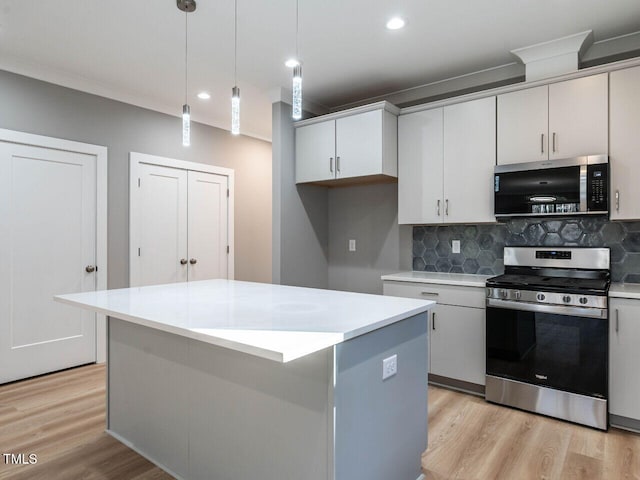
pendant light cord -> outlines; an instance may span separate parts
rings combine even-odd
[[[185,104],[187,104],[188,78],[188,67],[187,69],[188,61],[188,27],[187,22],[188,14],[186,8],[185,11]]]
[[[300,61],[299,57],[298,40],[299,20],[299,0],[296,0],[296,36],[295,40],[296,44],[296,59],[299,63]]]
[[[237,15],[237,0],[235,0],[234,5],[234,85],[238,86],[237,85]]]

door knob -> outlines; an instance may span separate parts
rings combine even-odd
[[[197,263],[197,259],[193,258],[192,257],[189,261],[189,262],[191,265],[195,265]]]
[[[187,259],[183,258],[180,260],[180,264],[183,265],[187,264],[188,260],[187,262]]]
[[[92,272],[96,271],[96,267],[92,265],[89,265],[85,267],[85,271],[88,273],[94,273]]]

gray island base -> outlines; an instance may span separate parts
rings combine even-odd
[[[373,330],[359,329],[356,335],[290,361],[279,361],[225,346],[217,345],[158,327],[151,322],[134,322],[135,312],[116,319],[114,309],[96,300],[71,296],[59,296],[57,300],[112,314],[108,324],[108,407],[107,430],[111,435],[179,479],[234,480],[414,480],[424,478],[421,472],[421,457],[427,446],[427,382],[428,310],[434,302],[419,302],[411,305],[398,303],[407,299],[362,295],[368,305],[383,301],[396,302],[407,314],[394,315],[391,323],[377,323]],[[397,354],[397,374],[383,380],[383,359]],[[127,309],[134,303],[127,300]]]

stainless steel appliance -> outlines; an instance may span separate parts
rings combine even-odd
[[[606,430],[607,426],[608,370],[608,290],[610,282],[610,253],[608,248],[504,247],[505,274],[487,280],[486,305],[486,400]]]
[[[497,165],[494,172],[495,217],[501,217],[555,215],[583,215],[587,214],[608,215],[609,168],[607,155],[597,156],[585,156],[568,159],[519,164]]]

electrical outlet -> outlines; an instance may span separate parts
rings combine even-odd
[[[390,357],[383,359],[383,374],[382,379],[384,380],[396,374],[397,372],[397,354],[395,354]]]
[[[355,252],[356,250],[356,240],[354,239],[350,239],[348,243],[348,250],[351,252]]]
[[[460,240],[452,240],[452,253],[460,253]]]

